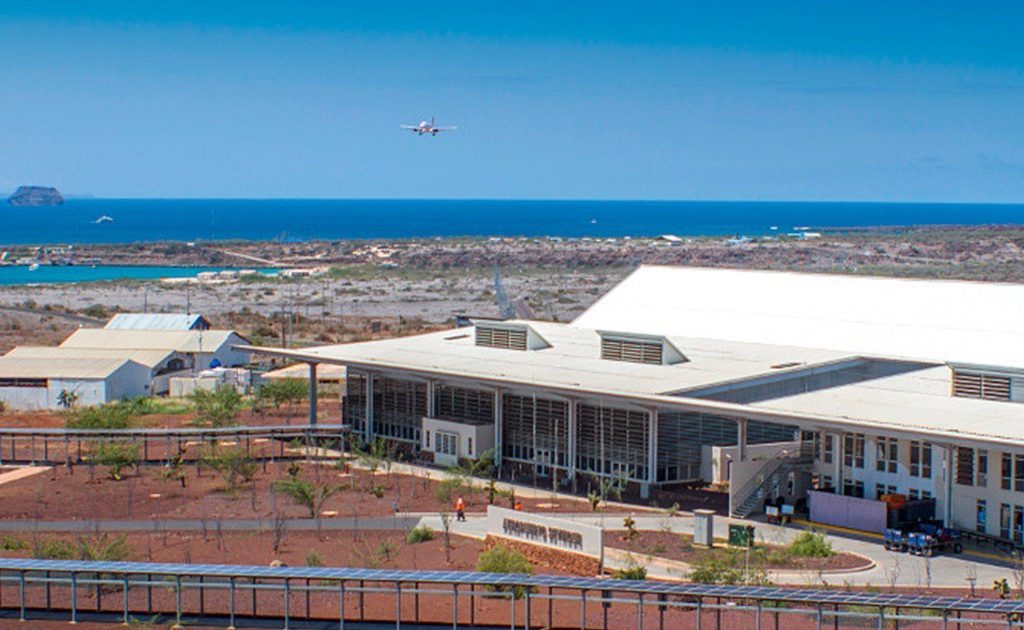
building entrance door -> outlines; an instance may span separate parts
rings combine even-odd
[[[550,450],[544,449],[537,449],[535,452],[535,475],[539,478],[546,478],[550,476],[551,472],[552,454]]]

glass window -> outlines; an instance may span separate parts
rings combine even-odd
[[[976,485],[979,487],[987,487],[988,460],[988,454],[986,450],[978,450],[977,453],[976,478]]]
[[[1024,455],[1016,454],[1014,457],[1014,490],[1020,492],[1024,492]]]
[[[894,438],[879,437],[876,441],[876,470],[881,472],[896,473],[898,461],[898,441]]]
[[[844,437],[844,465],[848,467],[863,468],[865,464],[865,438],[864,434],[846,434]]]
[[[931,478],[932,474],[932,444],[925,442],[911,441],[910,475],[914,477]]]
[[[824,448],[822,460],[825,463],[833,463],[834,459],[834,436],[830,434],[826,434],[824,437]]]
[[[1010,538],[1010,505],[1005,503],[1000,505],[1000,537],[1007,540]]]
[[[436,452],[442,454],[454,456],[458,456],[458,435],[453,433],[438,431],[436,433]]]
[[[1009,453],[1002,453],[1001,460],[1001,488],[1004,490],[1011,490],[1012,470],[1012,459]]]
[[[1016,504],[1013,508],[1013,542],[1020,543],[1024,542],[1024,507]]]
[[[986,500],[977,499],[976,514],[976,531],[980,533],[986,533],[987,513],[987,505]]]

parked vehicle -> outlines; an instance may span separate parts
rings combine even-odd
[[[888,550],[901,552],[905,551],[913,555],[920,555],[928,558],[939,552],[951,551],[959,555],[963,550],[961,531],[955,529],[939,527],[931,524],[923,523],[918,526],[917,531],[906,532],[902,530],[889,528],[884,531],[884,547]]]

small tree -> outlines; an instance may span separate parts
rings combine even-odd
[[[241,408],[243,403],[241,394],[233,387],[229,385],[218,385],[214,390],[196,389],[189,397],[196,411],[196,422],[206,423],[213,427],[222,427],[230,425]]]
[[[450,513],[443,511],[440,515],[443,531],[443,539],[446,565],[451,563],[451,553],[450,534],[452,517]]]
[[[386,442],[382,438],[377,438],[367,443],[357,444],[352,450],[358,462],[367,469],[370,474],[368,483],[371,488],[376,485],[376,474],[382,466],[386,466],[390,471],[390,463],[392,454]]]
[[[321,485],[317,486],[307,481],[299,479],[289,479],[276,482],[274,486],[275,490],[281,492],[309,510],[311,518],[317,518],[324,503],[331,497],[341,491],[342,485]]]
[[[138,457],[138,446],[127,442],[100,442],[97,446],[95,454],[95,461],[100,465],[108,467],[108,475],[111,480],[120,481],[123,477],[123,471],[127,468],[136,467]]]
[[[297,404],[304,400],[308,394],[308,385],[305,380],[294,378],[287,378],[283,379],[274,379],[260,386],[257,392],[257,396],[269,402],[274,411],[278,409],[283,405],[292,405]]]

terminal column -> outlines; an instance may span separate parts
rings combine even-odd
[[[494,394],[494,466],[499,469],[502,465],[503,445],[503,425],[502,402],[502,394],[500,389],[495,389]]]
[[[309,424],[314,426],[317,422],[318,400],[318,389],[317,368],[318,364],[314,362],[308,362],[309,372]]]
[[[577,401],[574,399],[568,399],[568,464],[569,478],[575,482],[576,476],[577,444]]]
[[[945,527],[953,527],[953,458],[954,454],[952,445],[946,445],[943,450],[943,493],[944,497],[943,514],[943,518]]]
[[[371,441],[374,435],[373,426],[373,413],[374,381],[375,377],[372,372],[366,372],[366,379],[365,422],[364,438],[367,442]]]
[[[659,420],[657,408],[651,410],[649,414],[648,459],[648,473],[647,477],[648,485],[652,487],[657,483],[657,460],[658,438],[658,426]]]

